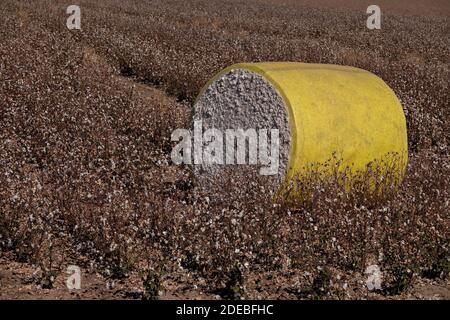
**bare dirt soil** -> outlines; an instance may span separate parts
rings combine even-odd
[[[142,299],[143,293],[141,282],[136,273],[125,280],[111,280],[94,271],[84,272],[81,280],[82,288],[78,290],[68,290],[66,283],[69,274],[62,273],[55,278],[52,289],[44,288],[36,281],[41,270],[26,264],[0,260],[0,299],[38,300],[43,299],[57,300],[66,299],[106,299],[111,300],[122,299]],[[299,296],[300,291],[295,286],[293,279],[302,277],[300,269],[289,273],[278,272],[259,275],[249,280],[248,291],[253,299],[289,299],[308,298],[307,295]],[[164,289],[161,293],[160,299],[168,300],[213,299],[222,299],[218,292],[216,293],[210,291],[204,278],[194,276],[188,272],[179,271],[166,276],[163,283]],[[350,291],[342,294],[341,299],[353,299],[357,298],[372,299],[417,299],[450,300],[450,281],[438,281],[426,279],[419,279],[414,281],[411,287],[400,295],[396,295],[388,297],[374,293],[366,292],[354,292]]]

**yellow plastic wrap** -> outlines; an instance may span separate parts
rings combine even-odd
[[[288,168],[285,179],[285,184],[297,176],[302,176],[312,165],[328,162],[335,155],[342,159],[341,168],[350,167],[353,171],[364,170],[369,163],[382,160],[389,154],[397,154],[396,167],[401,176],[405,170],[408,156],[406,123],[402,106],[394,93],[382,79],[367,71],[353,67],[319,64],[311,64],[288,62],[276,62],[274,63],[245,63],[233,65],[223,70],[209,81],[200,94],[215,80],[234,69],[245,69],[260,74],[275,87],[284,100],[288,112],[291,135],[291,147]]]

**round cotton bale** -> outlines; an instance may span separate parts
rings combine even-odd
[[[394,93],[382,79],[367,71],[353,67],[318,64],[292,63],[246,63],[233,65],[221,71],[209,81],[200,93],[194,105],[194,120],[202,122],[202,129],[215,128],[223,132],[228,129],[279,129],[279,164],[277,173],[268,178],[269,189],[274,192],[282,190],[299,177],[307,175],[313,166],[326,163],[338,155],[340,162],[340,168],[350,168],[353,173],[364,171],[370,163],[386,164],[398,171],[399,177],[403,176],[407,161],[407,136],[405,116],[401,105]],[[220,185],[226,176],[226,172],[243,170],[252,166],[229,166],[225,164],[204,164],[193,167],[199,184],[209,189],[211,181]],[[258,174],[261,165],[253,166],[254,174]],[[388,161],[383,161],[390,155],[397,155]]]

